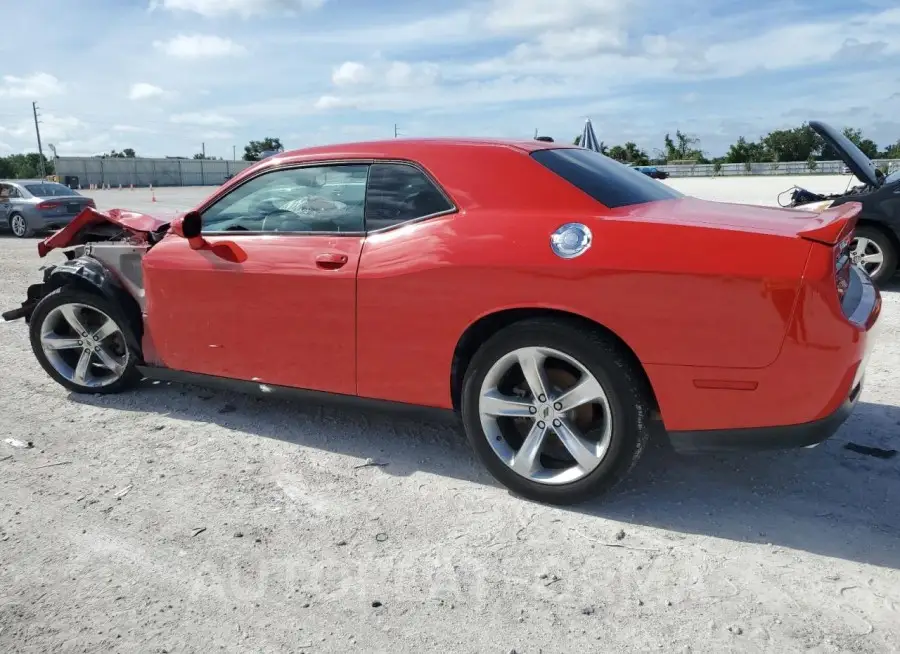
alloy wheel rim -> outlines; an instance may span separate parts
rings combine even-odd
[[[121,378],[127,366],[129,356],[124,334],[115,321],[105,313],[93,307],[78,303],[69,303],[55,308],[48,313],[41,326],[40,341],[44,355],[57,373],[72,383],[89,388],[98,388],[110,385]]]
[[[850,248],[851,261],[865,272],[871,277],[877,275],[884,263],[884,253],[880,246],[873,240],[865,237],[855,237],[851,243]]]
[[[14,235],[18,236],[22,236],[26,233],[27,227],[25,220],[22,216],[17,214],[11,217],[11,227]]]
[[[600,382],[584,365],[568,354],[546,347],[525,347],[510,352],[496,361],[485,376],[479,395],[479,412],[482,429],[493,451],[515,473],[533,482],[549,485],[567,484],[580,480],[597,468],[607,455],[611,442],[613,421],[608,398]]]

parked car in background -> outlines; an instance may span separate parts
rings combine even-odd
[[[33,180],[0,180],[0,223],[8,227],[16,237],[24,238],[32,235],[36,232],[59,228],[69,223],[86,207],[96,207],[93,200],[57,182],[37,179]]]
[[[665,171],[660,170],[655,166],[631,166],[636,170],[652,178],[657,179],[666,179],[669,177],[669,173]]]
[[[881,284],[891,279],[897,271],[900,260],[900,171],[885,174],[875,166],[874,162],[840,131],[825,123],[811,120],[808,124],[838,153],[847,168],[861,183],[850,188],[842,193],[830,194],[818,194],[802,188],[793,189],[788,207],[820,211],[850,203],[861,203],[862,209],[858,217],[850,252],[851,260],[868,274],[876,284]]]
[[[553,503],[574,503],[607,491],[627,475],[646,448],[653,424],[662,424],[674,446],[687,449],[782,448],[814,445],[834,434],[858,401],[881,307],[880,293],[846,255],[859,206],[853,203],[816,213],[691,199],[588,148],[537,141],[398,139],[305,149],[270,157],[237,174],[194,209],[172,220],[130,212],[85,210],[74,222],[37,245],[40,256],[64,247],[67,260],[43,268],[43,281],[29,286],[23,304],[2,317],[29,321],[32,351],[51,379],[75,393],[114,393],[144,378],[218,385],[259,393],[426,407],[458,413],[474,452],[498,480],[522,496]],[[106,224],[119,235],[98,237],[94,228]]]

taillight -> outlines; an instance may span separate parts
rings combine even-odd
[[[835,283],[839,299],[842,300],[850,285],[851,265],[850,248],[851,238],[848,236],[837,245],[835,249]]]
[[[57,208],[62,205],[57,202],[52,202],[46,201],[39,204],[35,207],[40,210],[44,210]]]

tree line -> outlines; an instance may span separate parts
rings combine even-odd
[[[753,163],[806,161],[811,169],[815,169],[815,162],[837,160],[839,156],[805,123],[800,126],[790,129],[774,130],[754,141],[741,136],[730,146],[724,156],[711,158],[707,157],[698,138],[680,130],[665,135],[662,148],[654,148],[652,155],[632,141],[619,145],[600,144],[601,152],[621,162],[633,165],[660,165],[676,162],[707,164],[735,163],[748,165]],[[0,178],[33,178],[40,176],[40,158],[37,152],[0,157]],[[872,159],[900,159],[900,140],[882,149],[872,140],[864,137],[860,129],[845,126],[843,133]],[[244,148],[243,161],[258,161],[265,152],[281,150],[283,146],[279,138],[266,137],[257,141],[251,140]],[[120,151],[114,150],[97,156],[101,158],[134,158],[138,156],[133,148],[125,148]],[[54,174],[53,161],[44,156],[44,168],[47,175]],[[218,160],[223,158],[197,153],[191,159]],[[577,146],[580,142],[580,135],[573,140]],[[166,157],[176,159],[190,159],[187,157]]]
[[[688,162],[702,164],[721,164],[728,163],[745,164],[771,162],[795,162],[806,161],[811,169],[815,169],[815,162],[837,160],[841,157],[806,123],[790,129],[774,130],[754,141],[741,136],[728,149],[725,155],[711,158],[705,155],[698,138],[677,129],[673,138],[669,132],[664,137],[663,147],[654,149],[652,155],[632,142],[610,146],[601,141],[600,148],[602,153],[621,162],[633,165],[660,165],[677,162]],[[900,159],[900,139],[881,150],[873,140],[864,137],[859,128],[845,127],[842,133],[872,159]],[[573,140],[577,146],[580,142],[580,135]]]

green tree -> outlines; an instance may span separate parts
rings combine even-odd
[[[900,159],[900,140],[892,145],[888,146],[882,154],[883,158],[890,159]]]
[[[700,142],[699,138],[687,134],[677,129],[674,141],[668,132],[664,138],[664,148],[667,160],[695,160],[699,162],[703,162],[707,161],[700,147]]]
[[[281,150],[283,147],[279,138],[267,137],[260,141],[251,141],[245,147],[243,158],[246,161],[258,161],[261,157],[263,152],[273,150]]]
[[[41,156],[37,153],[29,153],[25,154],[14,154],[0,160],[0,177],[15,178],[39,178],[41,173],[40,166]],[[55,170],[53,162],[45,157],[43,157],[44,163],[44,171],[48,175],[54,174]]]
[[[604,154],[620,162],[635,165],[649,165],[649,158],[646,152],[638,147],[634,142],[629,141],[622,145],[617,145],[610,148]],[[602,143],[601,147],[606,147]]]
[[[627,153],[624,147],[619,145],[615,145],[610,148],[608,152],[608,156],[617,161],[623,162],[623,163],[627,161]]]
[[[807,123],[803,123],[800,127],[790,129],[776,130],[771,132],[761,139],[762,144],[769,155],[771,161],[789,161],[793,162],[806,161],[811,157],[818,155],[821,147],[821,141]]]
[[[633,165],[649,165],[649,158],[646,152],[638,147],[634,142],[629,141],[625,143],[624,147],[627,162]]]
[[[767,155],[766,150],[762,143],[756,142],[748,142],[742,135],[735,143],[731,145],[725,157],[725,161],[729,163],[753,163],[762,162],[767,160]]]

